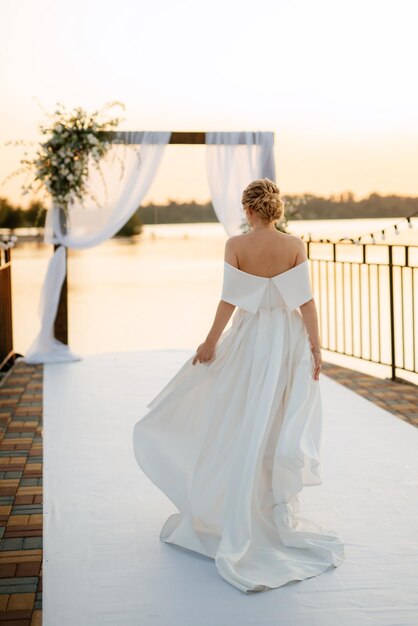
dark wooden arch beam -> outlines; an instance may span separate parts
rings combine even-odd
[[[176,145],[188,145],[186,144],[194,145],[205,144],[205,140],[206,132],[172,132],[170,139],[169,144]]]
[[[169,142],[170,145],[203,145],[207,144],[206,137],[206,132],[200,131],[172,131]],[[121,140],[120,143],[135,144],[140,144],[146,131],[115,131],[108,134]],[[247,133],[239,131],[238,138],[238,145],[247,145]],[[253,142],[257,143],[257,132],[251,131]],[[275,135],[274,131],[260,131],[264,134],[266,133],[271,134],[274,143]],[[237,134],[233,131],[222,131],[225,136]]]

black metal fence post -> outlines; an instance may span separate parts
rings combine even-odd
[[[418,303],[415,293],[414,272],[418,273],[418,245],[392,244],[361,244],[359,254],[353,254],[358,245],[355,241],[327,242],[323,240],[308,242],[308,258],[312,264],[327,263],[327,270],[333,264],[333,301],[329,297],[329,285],[327,280],[321,282],[319,274],[317,284],[311,283],[317,296],[318,320],[325,319],[326,329],[322,344],[325,350],[390,368],[389,380],[400,382],[418,380],[416,349],[418,345]],[[411,268],[412,278],[405,287],[404,268]],[[334,327],[335,343],[330,340],[331,327]],[[369,257],[367,253],[371,248],[378,250]],[[344,266],[349,267],[349,275],[345,277]],[[347,347],[345,342],[347,334],[351,339]],[[341,277],[337,271],[337,265],[341,265]],[[404,250],[404,261],[399,253]]]
[[[392,246],[389,244],[388,255],[389,286],[389,299],[390,321],[390,334],[391,372],[391,380],[396,380],[396,362],[395,339],[394,309],[394,299],[393,276],[393,265]]]

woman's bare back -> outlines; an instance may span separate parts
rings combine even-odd
[[[299,237],[270,229],[260,229],[232,237],[228,241],[229,251],[228,256],[231,260],[234,255],[238,269],[251,274],[264,277],[273,277],[292,268],[306,259],[306,253],[304,243]]]

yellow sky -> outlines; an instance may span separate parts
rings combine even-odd
[[[0,0],[0,17],[3,27],[0,61],[0,179],[18,166],[18,150],[2,145],[7,139],[37,139],[37,124],[44,118],[39,103],[50,112],[57,101],[94,110],[111,100],[122,100],[126,106],[124,129],[189,130],[273,130],[276,134],[277,181],[283,193],[309,192],[326,195],[351,190],[361,197],[371,192],[418,195],[418,84],[416,79],[418,3],[413,0],[350,0],[260,0],[256,3],[245,0],[153,0],[120,0],[116,3],[109,0]],[[145,201],[165,202],[166,198],[208,200],[203,147],[169,147],[155,182]],[[0,194],[21,202],[17,180],[0,189]]]

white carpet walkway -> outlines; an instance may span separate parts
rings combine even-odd
[[[45,366],[44,395],[44,516],[43,626],[353,626],[418,626],[418,430],[322,374],[320,380],[325,415],[322,456],[323,485],[306,488],[300,498],[302,515],[338,532],[347,545],[345,563],[316,577],[267,592],[245,595],[219,577],[213,560],[161,542],[158,535],[165,518],[176,509],[139,469],[132,452],[132,429],[137,420],[147,411],[146,404],[192,352],[175,350],[91,355],[78,362]]]

